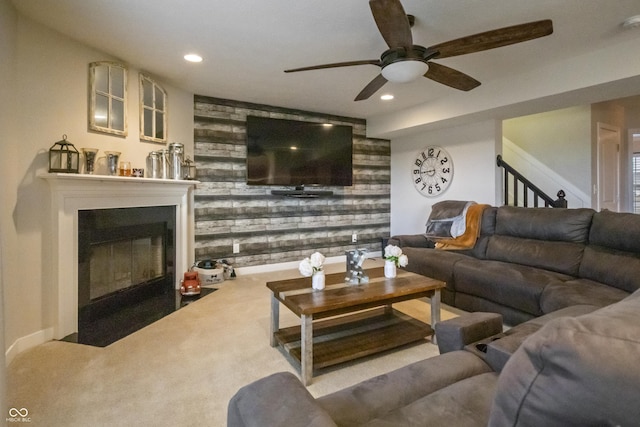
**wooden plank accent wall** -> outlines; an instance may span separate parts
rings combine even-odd
[[[227,259],[235,268],[301,260],[317,250],[328,257],[343,255],[346,249],[362,248],[379,252],[382,238],[390,234],[390,141],[366,138],[366,120],[335,116],[195,95],[194,100],[194,153],[199,183],[195,191],[195,260],[212,259]],[[338,124],[353,125],[353,185],[349,187],[323,187],[319,189],[335,191],[333,196],[307,199],[300,199],[270,195],[271,190],[293,188],[277,186],[246,186],[246,115]],[[352,233],[358,234],[358,244],[351,244]],[[239,254],[233,253],[233,243],[240,244]]]

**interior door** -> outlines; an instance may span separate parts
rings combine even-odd
[[[608,210],[618,212],[620,209],[619,184],[619,171],[620,167],[619,152],[621,138],[620,128],[602,123],[597,123],[597,170],[598,210]]]

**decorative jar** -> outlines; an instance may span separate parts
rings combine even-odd
[[[397,268],[395,262],[391,260],[385,260],[384,267],[384,274],[386,278],[395,278],[397,273],[396,268]]]
[[[316,271],[312,276],[312,288],[315,290],[323,290],[325,287],[325,276],[324,271]]]
[[[112,151],[105,151],[105,153],[107,164],[107,171],[108,175],[112,176],[116,176],[118,173],[118,168],[120,152]]]
[[[84,168],[85,174],[93,174],[94,170],[97,153],[100,150],[93,148],[82,148],[82,153],[83,151],[85,162],[84,161],[85,170]]]

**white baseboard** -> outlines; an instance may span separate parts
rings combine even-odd
[[[291,269],[298,269],[300,261],[293,261],[289,262],[271,264],[236,268],[235,270],[237,275],[245,275],[270,272]],[[346,262],[346,256],[342,255],[341,256],[329,257],[325,259],[325,264],[344,263]],[[381,251],[371,252],[367,253],[367,258],[374,258],[382,256]]]
[[[22,352],[54,339],[54,333],[53,328],[48,328],[17,339],[5,352],[6,367],[8,366],[16,356]],[[300,261],[291,262],[236,268],[235,270],[237,275],[246,275],[292,269],[298,269]],[[345,263],[347,258],[343,255],[341,256],[327,257],[324,264]],[[367,258],[376,258],[382,256],[381,251],[367,253]]]
[[[54,339],[54,335],[53,328],[48,328],[17,339],[5,352],[5,358],[6,366],[8,366],[17,355],[22,352],[41,344]]]

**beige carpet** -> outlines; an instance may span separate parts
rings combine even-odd
[[[29,410],[30,426],[118,426],[125,425],[148,426],[226,426],[226,407],[230,398],[241,386],[277,371],[298,371],[280,351],[269,346],[270,293],[265,285],[266,281],[300,276],[296,269],[285,271],[247,275],[222,283],[218,291],[105,348],[53,341],[19,354],[8,368],[8,407],[25,408]],[[426,342],[321,372],[307,389],[315,396],[320,396],[437,353],[436,345]],[[416,300],[395,305],[403,311],[428,322],[430,314],[428,300]],[[282,306],[281,311],[281,327],[297,324],[298,319]],[[442,315],[443,319],[453,317],[460,312],[445,306]],[[340,271],[343,265],[334,264],[326,266],[329,272]]]

